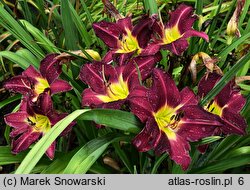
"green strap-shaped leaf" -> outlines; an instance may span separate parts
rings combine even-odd
[[[228,169],[229,169],[242,166],[250,163],[250,156],[248,155],[245,155],[241,156],[225,159],[214,162],[206,166],[195,169],[194,169],[187,173],[197,173],[201,174],[203,173],[205,174],[222,172]]]
[[[55,46],[42,32],[27,21],[25,20],[20,20],[20,21],[23,25],[23,27],[27,29],[37,41],[43,48],[47,50],[48,53],[56,52],[59,53],[59,51]]]
[[[10,33],[14,36],[28,49],[39,59],[41,59],[44,57],[44,53],[42,50],[36,43],[30,35],[19,23],[16,19],[14,19],[1,5],[0,8],[0,25],[7,29]]]
[[[11,152],[11,148],[8,146],[0,146],[0,165],[5,165],[9,164],[20,163],[23,159],[27,153],[27,151],[21,153],[17,155],[12,154]]]
[[[130,132],[138,132],[141,130],[138,126],[140,123],[133,114],[124,111],[114,110],[103,110],[99,109],[95,110],[84,109],[82,110],[77,110],[58,122],[47,134],[38,141],[27,155],[19,167],[16,171],[16,174],[23,174],[30,173],[37,163],[41,158],[48,148],[52,143],[69,124],[74,120],[79,117],[84,120],[92,120],[99,124],[105,125],[114,128]],[[90,161],[94,158],[92,154],[91,157],[85,158]],[[98,151],[103,150],[103,151],[107,148],[104,146]]]
[[[157,3],[155,0],[144,0],[144,6],[147,12],[148,10],[151,16],[153,14],[158,14],[158,10]]]
[[[78,119],[95,121],[96,123],[113,128],[117,129],[134,133],[138,133],[140,132],[140,128],[138,127],[142,124],[139,121],[132,113],[119,110],[103,109],[94,109],[80,116]]]
[[[0,109],[9,104],[15,101],[20,100],[22,96],[18,94],[18,95],[13,96],[6,99],[0,102]]]
[[[24,159],[20,166],[18,168],[15,173],[18,174],[25,174],[30,173],[37,163],[41,158],[48,148],[53,142],[69,124],[80,115],[89,110],[85,109],[83,110],[77,110],[72,113],[63,119],[58,122],[45,136],[38,141]]]
[[[129,138],[126,136],[121,136],[115,133],[116,134],[106,134],[105,136],[99,137],[90,141],[79,150],[72,158],[67,166],[64,171],[65,174],[77,174],[86,173],[89,169],[101,155],[106,149],[110,143],[127,139]]]
[[[23,69],[24,69],[28,68],[31,64],[36,67],[37,69],[38,67],[38,65],[34,65],[36,64],[34,62],[33,64],[31,63],[22,56],[17,54],[18,53],[14,53],[9,51],[2,51],[0,52],[0,56],[1,56],[8,59],[13,62],[17,64]]]

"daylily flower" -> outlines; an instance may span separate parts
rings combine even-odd
[[[236,86],[233,80],[226,85],[218,95],[204,107],[205,109],[218,117],[218,119],[223,125],[217,128],[216,129],[215,134],[221,134],[219,133],[230,134],[235,134],[244,135],[246,132],[247,124],[244,118],[240,114],[241,109],[242,109],[246,102],[245,98],[240,94],[240,90]],[[222,77],[216,73],[209,73],[208,76],[204,76],[200,81],[198,85],[198,94],[200,98],[204,97],[215,85]]]
[[[85,64],[82,68],[80,74],[80,78],[84,83],[88,84],[90,88],[84,89],[82,96],[82,106],[100,107],[111,108],[119,109],[125,102],[129,96],[131,90],[137,86],[140,86],[140,82],[138,76],[138,70],[140,70],[140,74],[143,81],[148,76],[155,65],[157,61],[154,56],[142,57],[137,57],[131,60],[128,64],[114,67],[114,66],[100,62],[96,62],[89,64]]]
[[[7,81],[4,86],[7,89],[20,93],[24,95],[28,95],[34,103],[37,100],[38,96],[48,89],[50,90],[51,95],[61,92],[63,92],[71,90],[73,88],[66,81],[59,79],[58,78],[60,74],[62,71],[62,65],[60,64],[60,60],[59,60],[55,58],[59,55],[57,54],[48,54],[41,62],[39,72],[31,65],[21,74],[23,75],[16,76]]]
[[[20,108],[18,112],[8,114],[4,117],[6,124],[7,124],[15,129],[10,133],[10,137],[13,138],[12,145],[12,153],[17,154],[22,151],[27,149],[33,143],[48,132],[57,122],[67,116],[67,113],[60,113],[56,112],[53,108],[53,104],[50,96],[47,92],[43,92],[38,98],[37,102],[34,104],[29,101],[27,95],[23,99]],[[46,151],[46,155],[51,159],[55,158],[54,157],[56,142],[54,141]],[[62,133],[61,135],[66,135],[71,129],[71,127],[76,123],[72,122]]]
[[[151,149],[155,150],[156,154],[161,154],[165,152],[168,152],[172,160],[181,165],[184,170],[186,170],[190,163],[191,159],[188,153],[190,149],[189,141],[196,141],[200,139],[211,135],[216,126],[221,124],[215,120],[215,116],[207,112],[197,105],[198,102],[193,92],[189,88],[184,88],[180,93],[169,74],[165,73],[159,69],[154,69],[153,74],[153,83],[151,88],[147,89],[141,86],[133,90],[130,96],[129,103],[132,112],[144,123],[146,123],[144,129],[134,138],[133,143],[139,151],[145,152]]]
[[[109,53],[116,55],[130,57],[134,54],[138,55],[142,53],[146,47],[151,37],[152,30],[151,27],[153,25],[154,19],[144,16],[134,27],[132,24],[131,17],[128,17],[120,19],[115,23],[103,21],[93,24],[93,28],[97,36],[103,40],[104,42],[111,50]],[[143,55],[150,55],[150,53],[148,52]],[[121,61],[120,63],[125,63]]]
[[[193,15],[193,8],[189,6],[182,4],[176,9],[176,10],[170,13],[170,19],[168,23],[164,25],[162,22],[155,22],[153,26],[153,30],[157,33],[155,46],[159,46],[164,49],[167,49],[173,53],[179,55],[183,52],[188,48],[188,43],[187,38],[195,36],[200,37],[208,41],[208,36],[204,32],[200,32],[193,29],[192,26],[196,19],[197,19],[197,15]]]

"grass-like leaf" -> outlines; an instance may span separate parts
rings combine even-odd
[[[25,70],[27,68],[31,65],[32,65],[37,68],[39,67],[39,66],[38,62],[30,62],[29,60],[25,59],[25,57],[23,55],[24,51],[22,51],[22,56],[17,54],[17,53],[12,52],[8,51],[1,51],[0,53],[0,57],[1,56],[8,59],[13,62],[17,64],[23,69]]]
[[[19,22],[12,17],[1,5],[0,8],[0,25],[1,25],[5,28],[14,36],[28,49],[34,54],[37,58],[42,59],[44,55],[44,53],[42,50],[36,43],[33,39],[28,32],[26,32]]]
[[[11,148],[8,146],[0,146],[0,165],[5,165],[9,164],[20,163],[23,159],[27,153],[27,151],[21,153],[17,155],[12,154],[11,152]]]
[[[134,133],[136,133],[140,132],[140,128],[138,126],[142,125],[141,124],[137,118],[131,113],[123,111],[118,110],[102,109],[94,109],[82,115],[77,119],[82,120],[92,120],[96,123],[113,128],[117,129]]]
[[[25,174],[30,173],[37,163],[41,158],[48,148],[52,143],[61,133],[70,123],[80,115],[88,111],[89,110],[76,110],[68,116],[61,120],[37,143],[34,146],[31,150],[27,155],[21,164],[18,168],[15,173],[17,174],[21,174],[21,173]]]
[[[149,10],[150,15],[154,14],[158,14],[158,9],[157,4],[155,0],[144,0],[144,6],[146,11],[148,12]]]
[[[13,96],[6,99],[0,102],[0,109],[9,104],[13,102],[21,99],[21,95],[18,94],[18,95]]]
[[[228,169],[235,168],[241,166],[246,165],[250,163],[250,156],[248,155],[242,155],[244,156],[240,156],[226,159],[215,162],[208,165],[204,167],[202,167],[195,169],[192,170],[188,173],[210,174],[213,173],[221,173],[226,170]]]
[[[90,141],[79,150],[72,158],[64,171],[65,174],[70,173],[77,174],[86,173],[89,169],[100,156],[112,142],[116,142],[122,140],[124,140],[128,138],[127,136],[121,136],[116,133],[114,134],[108,134],[104,136],[100,137],[97,138]]]
[[[38,141],[27,155],[17,170],[16,174],[24,173],[28,173],[32,170],[51,144],[69,124],[80,116],[79,120],[80,119],[87,120],[92,120],[99,124],[107,125],[107,126],[126,131],[133,132],[139,132],[138,124],[140,124],[139,122],[133,114],[127,112],[116,110],[92,110],[85,109],[81,110],[77,110],[58,122],[45,136]],[[87,159],[92,160],[89,156]]]

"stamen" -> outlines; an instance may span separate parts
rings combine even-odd
[[[21,80],[24,86],[30,89],[32,89],[30,85],[29,87],[23,80],[22,78]]]

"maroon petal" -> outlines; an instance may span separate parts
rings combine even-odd
[[[28,131],[30,127],[28,125],[24,125],[11,131],[10,136],[12,138],[13,138],[19,135],[19,134],[26,133],[26,131]]]
[[[56,142],[55,140],[46,151],[46,155],[48,156],[50,160],[53,160],[55,152]]]
[[[28,149],[26,148],[30,148],[28,147],[39,138],[40,134],[39,132],[34,132],[31,128],[29,131],[25,133],[16,140],[13,140],[12,143],[12,153],[15,154],[16,154],[22,151]]]
[[[16,76],[14,77],[13,77],[4,84],[4,88],[9,89],[7,90],[12,90],[12,91],[20,93],[24,95],[26,95],[32,92],[32,88],[34,84],[35,81],[31,80],[32,79],[25,76]]]
[[[72,90],[72,86],[67,82],[63,80],[59,79],[55,79],[53,83],[50,84],[51,95],[62,92],[66,92]]]
[[[180,92],[181,100],[180,104],[183,105],[197,105],[198,103],[198,101],[195,95],[192,90],[191,90],[187,87],[186,87]]]
[[[152,91],[156,93],[158,97],[155,97],[158,99],[155,99],[157,106],[159,109],[167,103],[167,105],[173,108],[174,108],[179,105],[180,101],[180,95],[176,85],[175,84],[174,80],[172,79],[168,73],[164,73],[162,70],[158,69],[154,69],[153,72],[153,82]]]
[[[237,113],[239,113],[242,109],[246,103],[246,99],[239,93],[241,92],[235,91],[237,92],[233,92],[231,95],[230,99],[226,104],[226,106],[232,110],[233,111]]]
[[[162,22],[154,22],[152,26],[153,31],[156,33],[156,37],[155,35],[156,41],[158,38],[158,40],[163,38],[164,34],[164,26]]]
[[[169,152],[170,158],[176,162],[178,164],[180,164],[183,170],[187,170],[189,165],[190,165],[191,159],[189,155],[190,146],[189,143],[180,136],[178,135],[177,134],[175,139],[171,139],[169,140],[170,148]]]
[[[111,50],[109,51],[108,51],[102,59],[101,62],[105,64],[109,64],[113,62],[113,54],[116,52]]]
[[[129,106],[132,112],[144,123],[149,118],[147,117],[152,117],[152,113],[154,110],[152,106],[156,102],[152,102],[150,101],[151,99],[149,91],[145,87],[141,86],[136,88],[131,91],[128,98],[129,104]]]
[[[116,71],[111,65],[103,64],[100,62],[95,62],[92,64],[85,64],[82,68],[80,72],[80,79],[85,83],[89,85],[96,93],[103,94],[107,91],[106,90],[105,81],[106,83],[110,82],[114,82],[118,80],[118,77]]]
[[[226,107],[228,107],[228,102],[233,102],[235,97],[236,99],[240,94],[240,90],[236,88],[235,82],[232,79],[215,97],[214,99],[221,108]],[[240,102],[235,99],[236,102],[240,104],[235,107],[230,107],[232,109],[236,109],[236,110],[240,108],[241,107],[243,107],[245,102],[243,97],[241,98],[242,102]],[[239,94],[238,96],[235,94]]]
[[[175,26],[178,26],[178,30],[179,29],[181,34],[185,32],[186,30],[191,28],[193,24],[196,19],[196,16],[193,16],[193,8],[184,4],[181,4],[176,10],[170,13],[170,19],[166,26],[167,28],[171,28]]]
[[[185,38],[181,38],[169,44],[163,45],[162,48],[165,49],[166,49],[177,55],[181,55],[188,47],[188,43],[186,39]]]
[[[103,93],[105,92],[105,88],[103,78],[101,75],[102,67],[103,64],[99,62],[96,62],[92,64],[85,64],[81,69],[80,74],[79,76],[82,81],[87,84],[91,87],[93,88],[93,90],[99,93]]]
[[[140,56],[145,56],[154,55],[158,52],[160,51],[161,46],[159,42],[155,42],[148,44],[145,48],[145,50],[144,48],[140,54]]]
[[[50,112],[52,113],[48,116],[52,126],[53,128],[55,124],[66,117],[67,115],[68,117],[68,113],[58,113],[54,111],[55,112]],[[61,136],[65,136],[71,131],[73,126],[77,123],[73,121],[74,122],[72,122],[68,125],[69,126],[65,128],[60,135]]]
[[[215,73],[209,73],[208,75],[204,75],[201,79],[198,85],[198,96],[201,98],[205,97],[208,93],[210,91],[211,91],[214,86],[221,78],[221,76]]]
[[[123,104],[127,101],[125,100],[120,100],[112,102],[104,103],[101,105],[100,106],[101,108],[108,109],[121,109],[122,105],[125,105]]]
[[[191,159],[189,155],[190,146],[186,140],[181,137],[181,136],[176,134],[176,135],[175,139],[168,139],[166,135],[162,132],[162,134],[159,142],[155,148],[155,152],[159,155],[165,152],[168,152],[170,156],[170,158],[176,162],[176,163],[181,165],[183,170],[186,170],[188,167],[191,161]]]
[[[125,34],[127,29],[128,30],[131,31],[133,26],[132,27],[132,22],[131,17],[126,17],[122,19],[120,19],[117,21],[117,25],[121,28],[119,29],[122,29]]]
[[[131,51],[133,52],[125,53],[114,53],[113,56],[113,61],[119,65],[119,66],[126,65],[130,60],[135,53],[135,51]]]
[[[200,37],[204,39],[208,42],[209,41],[209,37],[208,36],[205,32],[201,32],[191,29],[187,31],[186,31],[182,37],[184,38],[195,37]]]
[[[134,27],[132,31],[132,35],[136,37],[138,41],[140,47],[144,49],[148,44],[148,43],[151,38],[152,30],[152,26],[155,21],[153,18],[149,18],[148,16],[143,16]]]
[[[54,111],[53,112],[52,111],[50,115],[48,115],[52,128],[57,122],[58,122],[68,115],[67,113],[60,113],[60,114]]]
[[[137,151],[143,152],[147,151],[155,147],[158,143],[160,139],[161,135],[161,133],[158,127],[156,122],[155,122],[153,118],[149,118],[146,124],[146,125],[142,131],[134,138],[132,142],[134,146],[139,150]]]
[[[48,55],[41,61],[40,66],[40,71],[43,77],[47,79],[50,85],[55,79],[57,79],[62,72],[62,65],[60,64],[60,60],[54,58],[60,54],[57,54],[53,53]]]
[[[31,65],[21,74],[24,76],[26,76],[32,78],[42,78],[42,75]]]
[[[150,75],[152,70],[156,64],[156,61],[154,56],[141,56],[133,59],[126,65],[122,71],[122,73],[124,81],[128,81],[133,77],[137,77],[138,79],[138,72],[137,67],[140,71],[140,75],[141,73],[142,80],[144,80]]]
[[[40,94],[37,101],[35,106],[34,107],[35,112],[46,116],[50,114],[53,110],[53,103],[51,97],[48,93],[49,92],[45,92],[41,94]]]
[[[220,118],[217,116],[207,112],[200,107],[195,105],[190,105],[192,106],[184,106],[181,110],[184,117],[181,120],[178,126],[177,133],[180,136],[184,139],[190,141],[196,141],[201,139],[205,137],[211,136],[216,128],[222,126],[222,123],[220,122]]]
[[[27,127],[29,126],[27,122],[27,119],[29,115],[28,116],[27,112],[23,111],[18,111],[20,112],[12,113],[8,114],[4,116],[5,123],[10,126],[14,128],[19,129],[17,128]]]
[[[95,105],[99,105],[103,103],[97,96],[101,94],[98,94],[91,89],[89,88],[88,88],[84,90],[82,94],[82,104],[83,108],[85,106],[95,107]]]
[[[169,152],[170,150],[170,146],[168,138],[167,138],[165,133],[162,131],[161,130],[161,135],[160,139],[158,143],[155,147],[155,151],[156,155],[160,155],[165,152]]]
[[[101,22],[93,24],[93,28],[97,36],[102,39],[107,46],[111,48],[118,48],[118,39],[120,34],[122,34],[122,31],[120,27],[115,23],[108,22],[104,21],[101,21]]]
[[[23,96],[23,97],[20,104],[19,110],[18,112],[22,111],[28,113],[26,114],[32,116],[34,115],[34,111],[33,106],[34,106],[34,102],[31,101],[31,96]]]
[[[234,112],[228,108],[224,108],[222,112],[222,116],[221,117],[225,124],[224,126],[223,124],[222,131],[226,134],[237,134],[242,135],[246,134],[247,124],[245,119],[239,114]]]

